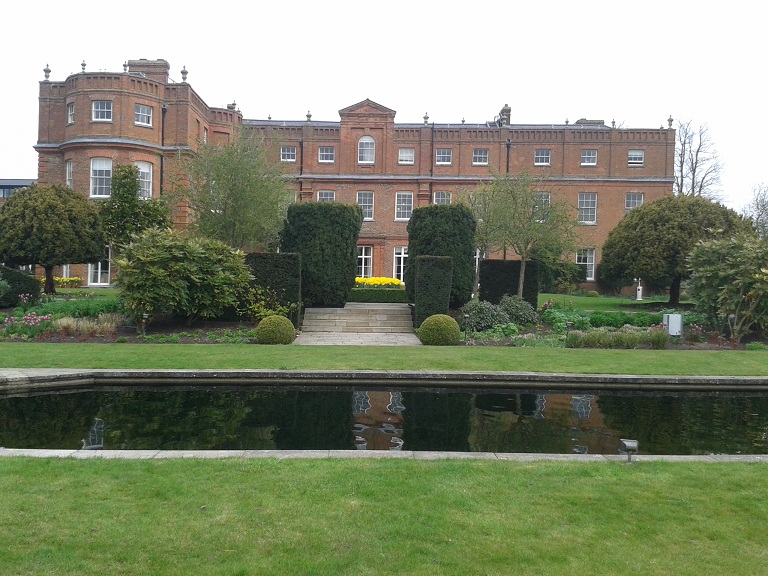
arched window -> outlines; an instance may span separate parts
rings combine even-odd
[[[358,142],[358,164],[373,164],[375,157],[375,140],[370,136],[362,136]]]

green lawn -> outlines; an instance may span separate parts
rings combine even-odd
[[[139,461],[3,458],[0,487],[4,502],[0,510],[0,570],[3,574],[216,575],[510,575],[712,575],[765,574],[768,560],[763,528],[768,524],[768,488],[765,464],[661,463],[524,463],[470,460],[450,461],[370,460],[183,460]]]
[[[565,349],[479,346],[457,347],[430,347],[284,346],[225,344],[75,344],[11,343],[0,342],[0,368],[199,369],[265,369],[415,370],[552,372],[602,374],[752,376],[765,376],[768,372],[768,353],[761,351],[716,350],[712,351]]]

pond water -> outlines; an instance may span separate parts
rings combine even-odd
[[[88,448],[165,450],[326,449],[619,454],[619,438],[638,439],[641,454],[768,454],[768,396],[738,395],[595,393],[561,391],[548,393],[516,391],[487,393],[397,390],[299,390],[252,388],[235,390],[222,388],[153,390],[126,388],[117,390],[54,393],[16,397],[0,397],[0,446],[11,448],[66,449]]]

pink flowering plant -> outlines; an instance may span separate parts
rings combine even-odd
[[[52,318],[50,314],[42,315],[32,311],[20,317],[11,316],[7,316],[0,327],[0,339],[32,339],[38,334],[44,331],[50,327]]]

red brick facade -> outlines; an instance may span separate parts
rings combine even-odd
[[[505,105],[494,121],[481,123],[433,124],[425,116],[423,124],[395,124],[395,111],[369,100],[341,109],[339,121],[296,120],[244,120],[234,104],[225,109],[209,108],[186,81],[186,70],[181,70],[182,83],[170,82],[167,61],[132,60],[126,63],[123,73],[75,73],[62,82],[41,81],[38,150],[40,184],[63,182],[97,200],[109,193],[98,188],[98,158],[117,163],[139,163],[150,168],[152,197],[162,195],[178,154],[193,153],[200,140],[227,141],[237,126],[259,132],[281,158],[287,173],[292,176],[299,201],[329,200],[348,203],[372,203],[372,211],[364,223],[359,243],[368,256],[366,272],[374,276],[398,276],[396,254],[403,254],[407,246],[407,217],[410,209],[440,200],[454,202],[467,190],[497,174],[515,174],[523,171],[547,177],[543,190],[577,208],[581,200],[588,223],[579,227],[580,245],[597,264],[604,239],[626,212],[628,202],[650,202],[672,193],[675,134],[673,129],[616,129],[598,121],[580,120],[573,124],[529,125],[511,123],[512,109]]]
[[[123,73],[83,72],[71,75],[63,82],[51,82],[46,69],[46,79],[40,83],[38,153],[38,184],[65,183],[98,202],[108,196],[108,190],[99,189],[93,161],[107,160],[107,166],[119,163],[141,163],[146,179],[147,192],[158,198],[169,186],[179,154],[193,153],[200,141],[225,142],[230,139],[234,129],[242,123],[242,115],[233,105],[223,109],[209,107],[186,81],[187,69],[180,71],[183,81],[177,84],[169,80],[169,63],[163,60],[132,60],[125,63]],[[70,274],[79,276],[91,285],[103,284],[106,277],[93,267],[72,266]],[[184,226],[186,215],[179,211],[176,224]]]
[[[373,192],[373,217],[365,221],[358,246],[370,246],[372,276],[395,276],[395,250],[407,246],[407,219],[396,218],[397,193],[411,196],[414,209],[441,199],[456,202],[463,192],[498,174],[517,174],[524,170],[546,178],[542,191],[577,208],[580,201],[590,203],[583,214],[589,222],[578,227],[580,247],[593,251],[594,264],[599,263],[600,249],[609,231],[620,221],[627,209],[627,202],[650,202],[672,193],[675,133],[673,129],[615,129],[599,121],[580,120],[574,124],[544,125],[510,125],[511,108],[505,106],[495,121],[478,124],[432,124],[426,118],[421,124],[395,124],[395,111],[368,100],[340,110],[340,122],[299,121],[244,120],[243,125],[260,133],[277,147],[288,147],[285,168],[295,176],[298,195],[302,201],[318,200],[321,194],[338,202],[356,203],[360,192]],[[361,161],[359,145],[364,136],[374,143],[372,161]]]

